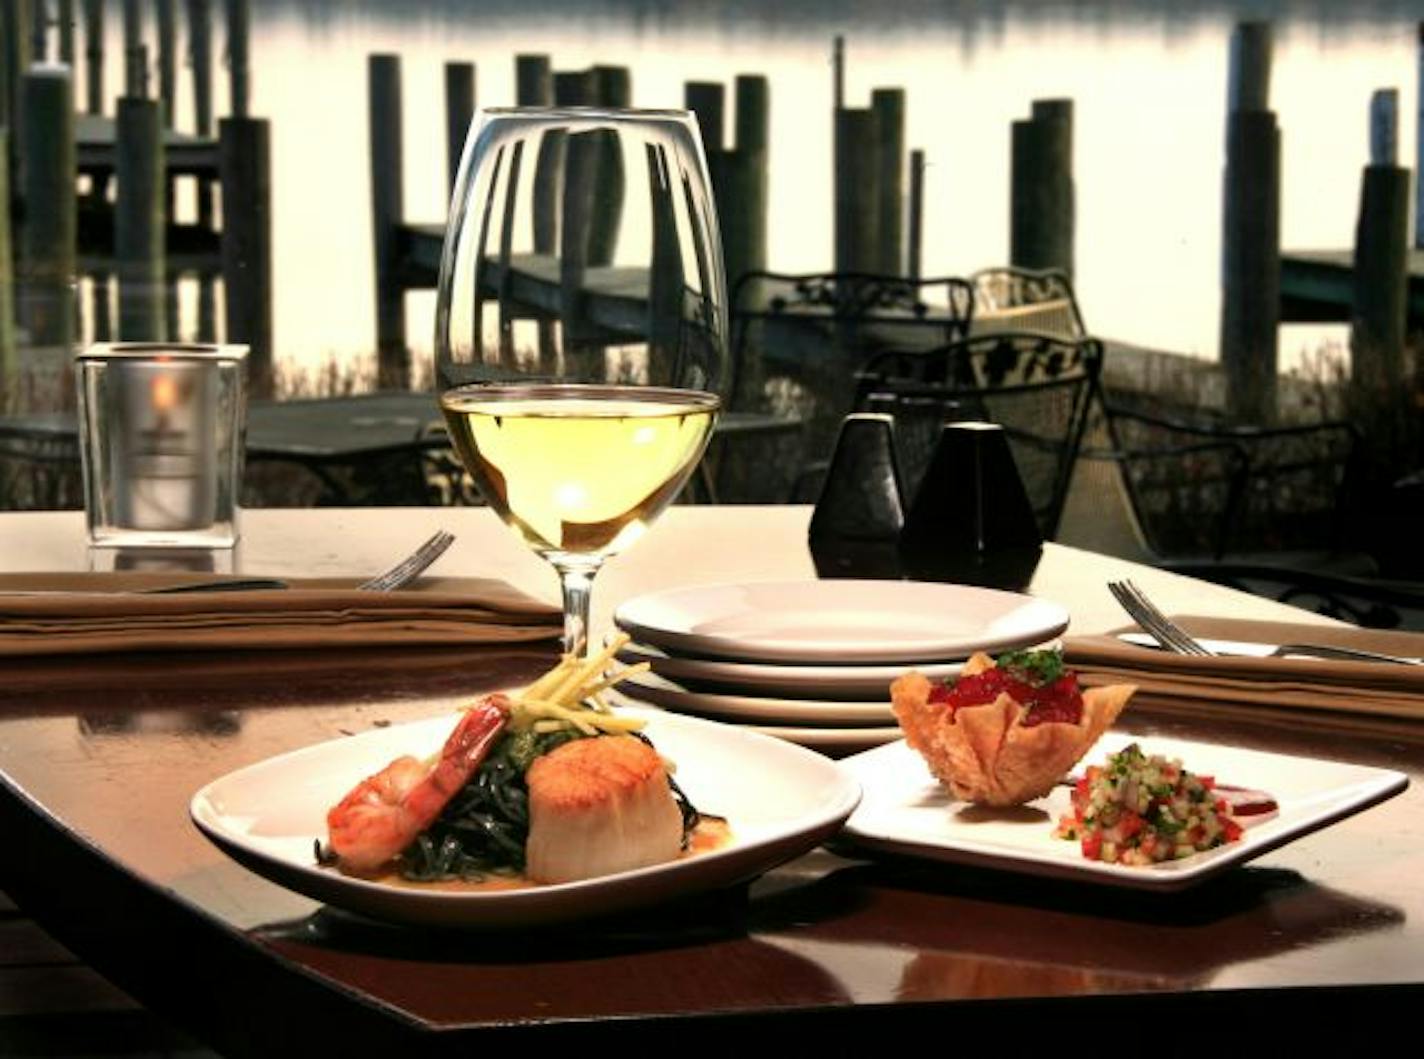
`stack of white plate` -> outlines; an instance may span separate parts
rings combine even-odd
[[[957,674],[964,660],[977,651],[995,653],[1050,642],[1066,628],[1069,614],[1057,604],[1014,593],[929,582],[827,580],[708,585],[664,591],[631,599],[615,610],[614,623],[633,638],[618,654],[623,663],[648,662],[651,670],[626,678],[617,687],[628,698],[672,710],[748,726],[834,755],[847,754],[887,742],[901,736],[888,700],[891,680],[913,668],[937,680]]]

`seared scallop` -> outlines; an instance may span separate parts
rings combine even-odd
[[[574,740],[535,760],[528,772],[530,826],[526,850],[526,872],[532,880],[543,883],[565,882],[605,875],[668,861],[679,855],[682,847],[682,815],[674,799],[663,762],[653,747],[632,736],[604,736]]]

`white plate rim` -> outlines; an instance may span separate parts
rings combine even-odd
[[[1020,593],[944,582],[849,579],[806,579],[708,583],[662,590],[628,599],[617,607],[612,618],[616,626],[639,640],[686,655],[741,661],[829,664],[834,659],[846,664],[883,664],[963,660],[976,651],[995,652],[1051,641],[1067,628],[1070,616],[1066,608],[1054,602]],[[793,592],[907,593],[917,595],[968,596],[981,601],[1017,602],[1017,608],[1043,612],[1032,627],[998,635],[897,636],[893,642],[870,644],[860,640],[815,641],[706,634],[667,627],[648,608],[684,605],[687,597],[737,590],[782,594]]]
[[[651,644],[630,641],[618,650],[617,658],[628,665],[647,661],[653,673],[681,684],[704,684],[720,693],[731,693],[770,698],[822,698],[826,693],[856,699],[873,699],[880,695],[888,695],[889,684],[912,667],[933,680],[941,680],[959,674],[963,661],[902,663],[871,665],[822,665],[739,661],[672,654]],[[702,692],[701,688],[687,687],[689,691]]]
[[[755,731],[660,711],[629,707],[621,712],[642,717],[654,742],[674,729],[692,733],[687,739],[747,741],[752,752],[785,756],[782,761],[816,771],[825,789],[824,803],[798,819],[789,819],[747,843],[735,841],[737,822],[732,820],[734,840],[729,846],[667,863],[587,880],[507,891],[452,892],[391,885],[351,877],[264,850],[226,822],[216,804],[228,787],[257,779],[274,770],[298,769],[363,741],[373,747],[400,747],[413,743],[438,747],[459,714],[451,713],[335,738],[281,753],[231,771],[207,783],[190,798],[189,816],[200,831],[233,859],[279,885],[340,908],[379,919],[416,925],[495,929],[551,924],[608,913],[743,882],[811,849],[837,832],[860,800],[859,783],[836,762],[814,752]],[[290,838],[308,840],[325,836],[324,827]],[[703,803],[709,813],[717,807]]]
[[[841,760],[860,779],[864,793],[861,805],[845,825],[841,836],[857,847],[901,855],[1158,893],[1178,892],[1398,795],[1409,786],[1408,775],[1392,770],[1192,740],[1109,732],[1084,756],[1083,763],[1100,763],[1108,752],[1135,741],[1147,752],[1181,758],[1188,769],[1210,774],[1212,751],[1353,773],[1359,778],[1336,792],[1328,808],[1313,808],[1284,801],[1275,817],[1247,827],[1243,839],[1194,856],[1149,867],[1134,867],[1085,860],[1075,843],[1051,837],[1058,812],[1049,809],[1048,820],[1039,824],[1043,841],[1028,849],[1015,845],[926,840],[871,825],[882,808],[874,770],[916,761],[925,775],[923,791],[937,784],[919,756],[902,739]],[[1029,804],[1040,805],[1044,800],[1066,803],[1068,789],[1060,786],[1053,794]],[[1228,781],[1250,784],[1250,776],[1231,775]],[[1333,791],[1327,790],[1312,793],[1314,801]]]
[[[877,747],[901,738],[901,730],[898,726],[851,728],[782,726],[753,724],[745,726],[748,730],[797,744],[804,747],[826,751],[871,747]]]
[[[667,710],[737,723],[765,723],[807,728],[864,728],[893,726],[895,722],[887,686],[884,701],[787,699],[702,691],[687,688],[650,672],[629,675],[618,683],[618,690],[625,698],[655,705]]]

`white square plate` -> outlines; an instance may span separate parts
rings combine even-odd
[[[1184,740],[1108,733],[1085,755],[1081,767],[1103,763],[1108,755],[1136,740],[1145,752],[1179,759],[1188,771],[1217,778],[1218,782],[1268,791],[1276,800],[1280,811],[1265,818],[1240,817],[1246,831],[1238,841],[1183,859],[1142,868],[1091,861],[1082,857],[1078,843],[1053,837],[1058,819],[1071,810],[1069,788],[1061,785],[1048,796],[1019,807],[995,809],[956,802],[929,771],[922,758],[902,740],[841,761],[861,782],[863,799],[843,834],[866,849],[1136,889],[1170,891],[1184,888],[1397,795],[1407,787],[1408,778],[1401,772]]]

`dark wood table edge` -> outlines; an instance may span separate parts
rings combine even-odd
[[[979,998],[731,1012],[712,1012],[441,1026],[428,1024],[312,973],[242,931],[237,931],[129,871],[50,815],[0,774],[0,833],[27,856],[0,858],[0,885],[41,927],[153,1012],[225,1054],[272,1055],[310,1049],[315,1054],[446,1053],[453,1044],[516,1042],[525,1046],[610,1041],[673,1045],[696,1052],[709,1047],[762,1047],[782,1040],[816,1044],[819,1051],[882,1046],[911,1032],[960,1041],[981,1033],[1003,1041],[1011,1052],[1032,1045],[1060,1047],[1093,1028],[1166,1026],[1177,1039],[1153,1043],[1154,1053],[1199,1055],[1224,1030],[1233,1051],[1247,1044],[1276,1048],[1292,1042],[1314,1051],[1330,1042],[1357,1041],[1360,1027],[1403,1018],[1424,1002],[1424,982],[1267,989],[1218,989],[1043,997]],[[108,908],[95,909],[94,892],[114,895]]]

